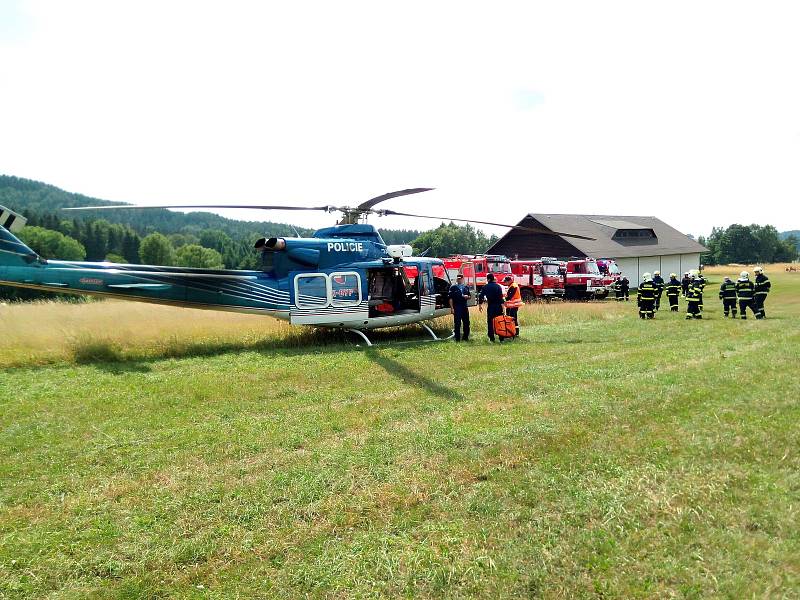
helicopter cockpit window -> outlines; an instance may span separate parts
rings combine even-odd
[[[301,308],[316,308],[328,306],[328,278],[323,274],[315,274],[313,275],[298,275],[295,281],[296,305]]]
[[[347,306],[360,304],[361,300],[360,279],[357,273],[351,272],[349,273],[332,273],[330,277],[332,297],[332,306]]]

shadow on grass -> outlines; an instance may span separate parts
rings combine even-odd
[[[464,400],[464,397],[460,393],[437,382],[422,374],[413,371],[401,363],[381,353],[381,351],[373,348],[370,348],[365,351],[366,356],[374,363],[383,368],[386,373],[400,379],[407,385],[423,389],[443,399]]]
[[[268,355],[295,356],[346,350],[361,350],[357,343],[362,342],[352,334],[341,330],[303,327],[292,330],[288,334],[254,341],[209,339],[205,340],[184,341],[176,337],[165,339],[163,345],[145,350],[127,349],[116,341],[86,337],[74,341],[71,346],[71,356],[75,364],[92,366],[113,374],[120,374],[132,372],[147,372],[151,370],[150,364],[161,360],[210,357],[251,352]],[[418,327],[407,326],[373,331],[368,334],[374,343],[389,345],[393,343],[422,344],[428,341]]]

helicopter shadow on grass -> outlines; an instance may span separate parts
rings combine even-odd
[[[438,397],[449,400],[465,400],[464,396],[457,391],[447,387],[426,376],[412,370],[405,365],[389,357],[379,349],[371,347],[363,351],[370,361],[379,366],[389,375],[397,378],[407,385],[414,387],[423,389]]]
[[[269,356],[280,356],[287,357],[346,351],[361,351],[361,347],[350,333],[338,330],[322,329],[302,329],[285,336],[266,338],[255,341],[200,341],[184,342],[174,339],[168,341],[160,348],[142,353],[126,351],[123,346],[103,340],[93,340],[73,345],[72,357],[75,364],[93,367],[112,374],[141,373],[151,372],[153,364],[161,361],[200,358],[211,358],[220,356],[253,353]],[[372,338],[377,342],[390,347],[394,344],[410,347],[429,343],[412,328],[401,328],[394,331],[382,331]],[[440,395],[447,389],[424,377],[418,376],[408,369],[383,356],[388,363],[381,365],[404,378],[411,384],[421,385]]]

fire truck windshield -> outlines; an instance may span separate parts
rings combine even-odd
[[[587,269],[587,273],[592,274],[599,275],[600,273],[596,263],[594,262],[587,261],[586,263]]]
[[[558,265],[552,264],[543,264],[542,269],[543,273],[547,275],[559,275],[559,269]]]
[[[493,262],[489,264],[489,269],[494,273],[512,273],[512,271],[510,263],[504,262]]]
[[[616,263],[611,263],[608,265],[609,273],[610,273],[615,275],[620,273],[621,272]]]

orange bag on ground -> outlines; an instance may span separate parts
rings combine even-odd
[[[516,326],[512,317],[504,315],[500,315],[493,318],[493,325],[495,334],[502,338],[513,338],[516,334]]]

